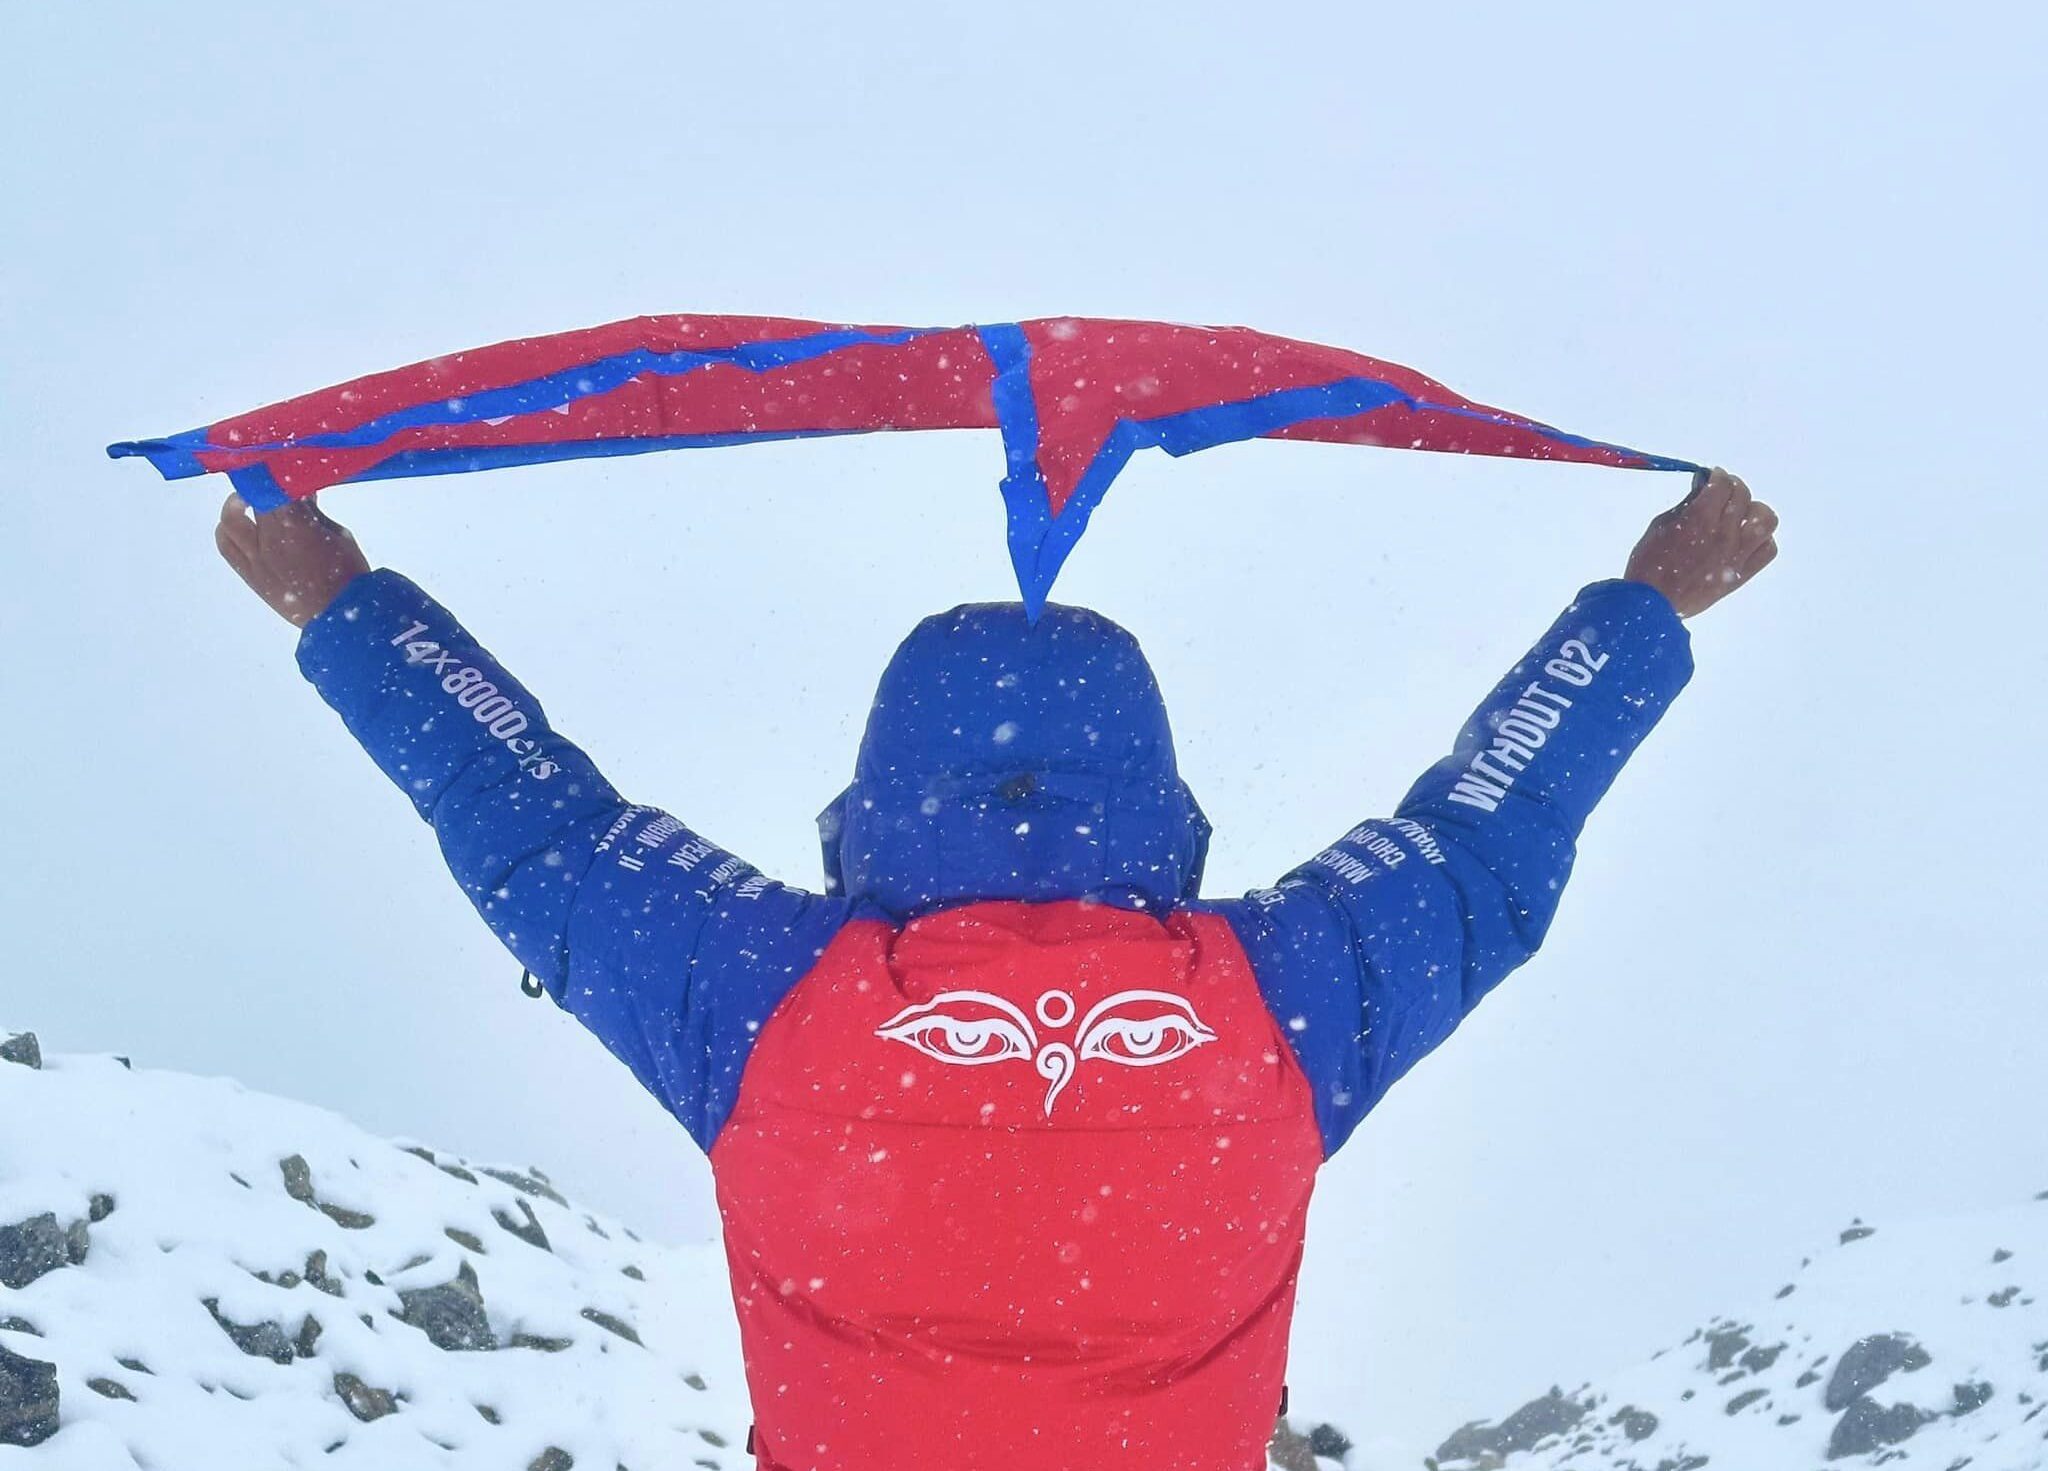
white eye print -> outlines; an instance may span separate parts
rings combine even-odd
[[[1129,1066],[1156,1066],[1176,1059],[1216,1038],[1216,1034],[1198,1019],[1186,999],[1158,991],[1127,991],[1111,997],[1093,1008],[1080,1026],[1078,1054],[1081,1059],[1099,1059]]]
[[[1009,1002],[986,993],[961,991],[942,993],[930,1001],[907,1008],[876,1030],[877,1036],[906,1043],[934,1060],[960,1065],[980,1065],[1033,1056],[1037,1049],[1035,1034],[1028,1019]]]

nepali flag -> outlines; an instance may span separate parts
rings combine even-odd
[[[884,430],[999,429],[1005,449],[1009,548],[1024,600],[1035,617],[1094,509],[1133,452],[1155,446],[1175,456],[1249,438],[1297,439],[1678,471],[1697,466],[1583,438],[1467,399],[1413,370],[1361,354],[1242,328],[1069,317],[943,329],[837,325],[784,318],[669,314],[496,344],[365,377],[167,438],[113,444],[112,457],[146,456],[167,479],[222,472],[259,514],[341,483],[566,459]]]

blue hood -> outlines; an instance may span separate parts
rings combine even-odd
[[[1179,777],[1164,702],[1136,640],[1120,626],[1086,609],[1049,605],[1034,625],[1020,603],[968,605],[923,620],[900,646],[882,678],[858,756],[854,781],[819,818],[828,889],[903,918],[944,905],[978,900],[1091,898],[1162,910],[1196,894],[1210,827]]]

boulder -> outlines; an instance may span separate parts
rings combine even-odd
[[[0,1346],[0,1445],[34,1446],[52,1437],[59,1427],[59,1387],[55,1365],[17,1355]]]
[[[17,1290],[48,1273],[73,1263],[73,1234],[58,1226],[54,1213],[46,1212],[10,1225],[0,1225],[0,1285]]]
[[[1830,1412],[1841,1411],[1882,1385],[1895,1373],[1916,1371],[1930,1364],[1932,1359],[1925,1349],[1907,1335],[1892,1333],[1865,1336],[1852,1345],[1837,1362],[1824,1393],[1824,1404]]]
[[[25,1066],[34,1070],[41,1070],[42,1062],[38,1038],[33,1032],[25,1032],[0,1039],[0,1061]]]
[[[402,1309],[393,1316],[425,1333],[433,1345],[446,1351],[492,1350],[498,1347],[485,1310],[479,1283],[473,1267],[465,1260],[454,1279],[432,1287],[400,1290]]]

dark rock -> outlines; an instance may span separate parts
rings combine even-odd
[[[437,1164],[437,1160],[433,1150],[421,1146],[410,1145],[401,1147],[404,1152],[413,1155],[431,1165]]]
[[[1992,1294],[1987,1298],[1987,1302],[1995,1308],[2003,1308],[2009,1306],[2018,1295],[2021,1290],[2017,1285],[2006,1287]]]
[[[324,1202],[317,1205],[319,1210],[344,1229],[351,1230],[363,1230],[375,1225],[375,1218],[371,1214]]]
[[[1706,1340],[1709,1350],[1707,1365],[1708,1371],[1717,1372],[1727,1369],[1736,1362],[1738,1355],[1750,1346],[1749,1326],[1726,1325],[1707,1331]]]
[[[372,1285],[381,1287],[385,1285],[381,1276],[373,1270],[365,1269],[363,1275],[366,1282]]]
[[[1767,1396],[1769,1391],[1765,1388],[1759,1387],[1744,1392],[1732,1398],[1725,1407],[1725,1413],[1732,1416]]]
[[[1646,1439],[1658,1429],[1659,1421],[1655,1414],[1629,1406],[1624,1406],[1609,1417],[1607,1423],[1611,1426],[1618,1426],[1627,1440],[1633,1443]]]
[[[333,1390],[357,1420],[367,1423],[396,1412],[398,1408],[397,1398],[391,1391],[369,1385],[352,1373],[337,1372],[332,1379]]]
[[[639,1336],[633,1326],[610,1314],[598,1309],[587,1307],[580,1311],[583,1318],[635,1344],[644,1346]]]
[[[1918,1371],[1932,1362],[1931,1356],[1909,1336],[1901,1334],[1878,1334],[1864,1337],[1851,1346],[1838,1361],[1824,1393],[1824,1404],[1830,1412],[1840,1411],[1886,1382],[1894,1373]]]
[[[1496,1426],[1474,1421],[1453,1433],[1436,1451],[1437,1459],[1448,1461],[1503,1458],[1514,1453],[1533,1449],[1541,1440],[1570,1431],[1584,1419],[1592,1406],[1569,1398],[1555,1387],[1546,1395],[1523,1405]]]
[[[106,1219],[116,1209],[116,1200],[111,1194],[95,1193],[90,1197],[88,1218],[91,1223],[98,1223]]]
[[[1826,1454],[1828,1461],[1869,1454],[1884,1447],[1901,1443],[1910,1438],[1931,1417],[1910,1404],[1880,1405],[1867,1395],[1852,1402],[1834,1427]]]
[[[293,1199],[308,1205],[316,1205],[317,1201],[311,1179],[310,1168],[303,1156],[295,1154],[280,1161],[280,1168],[287,1194]]]
[[[550,1446],[546,1448],[528,1464],[527,1471],[572,1471],[575,1461],[569,1453],[557,1447]]]
[[[1781,1300],[1793,1294],[1796,1289],[1796,1285],[1788,1283],[1779,1289],[1775,1295],[1776,1299]]]
[[[1318,1424],[1310,1430],[1309,1441],[1311,1450],[1317,1456],[1340,1460],[1347,1456],[1353,1447],[1348,1438],[1335,1427],[1328,1424]]]
[[[1839,1238],[1840,1243],[1844,1245],[1867,1238],[1875,1234],[1875,1229],[1860,1224],[1855,1224],[1841,1232]]]
[[[1795,1387],[1804,1388],[1820,1381],[1823,1376],[1816,1370],[1809,1369],[1802,1372],[1795,1382]]]
[[[311,1251],[307,1259],[302,1279],[318,1290],[331,1296],[339,1297],[344,1294],[341,1283],[329,1275],[327,1270],[328,1258],[325,1249]]]
[[[0,1317],[0,1331],[11,1331],[39,1337],[43,1335],[32,1322],[17,1316]]]
[[[1753,1347],[1745,1351],[1738,1361],[1741,1368],[1749,1373],[1760,1373],[1770,1368],[1780,1356],[1787,1345],[1782,1342],[1766,1347]]]
[[[141,1360],[123,1357],[117,1359],[117,1363],[124,1368],[134,1372],[153,1376],[153,1372]]]
[[[124,1386],[117,1381],[107,1378],[94,1378],[87,1381],[87,1387],[106,1398],[133,1402],[136,1397]]]
[[[291,1363],[297,1355],[296,1339],[277,1321],[267,1321],[246,1325],[237,1323],[220,1313],[217,1298],[203,1299],[203,1304],[222,1330],[241,1351],[251,1356],[267,1358],[281,1365]]]
[[[551,1353],[565,1351],[573,1345],[573,1338],[557,1338],[521,1331],[513,1333],[508,1345],[513,1348],[522,1348]]]
[[[1956,1416],[1968,1415],[1990,1401],[1994,1394],[1994,1387],[1987,1382],[1973,1381],[1955,1385],[1952,1390],[1953,1400],[1952,1414]]]
[[[0,1226],[0,1285],[17,1290],[46,1274],[72,1263],[68,1233],[58,1226],[54,1213],[46,1212],[11,1225]]]
[[[126,1056],[116,1055],[114,1060],[122,1066],[126,1070],[132,1070],[132,1062],[130,1058]]]
[[[461,1166],[443,1163],[436,1166],[441,1170],[452,1177],[472,1185],[479,1184],[477,1176]]]
[[[431,1342],[445,1351],[491,1350],[498,1346],[489,1324],[475,1269],[465,1260],[454,1279],[433,1287],[400,1290],[402,1310],[393,1316],[425,1333]]]
[[[524,1173],[514,1170],[480,1166],[481,1173],[511,1186],[523,1194],[548,1200],[557,1205],[566,1207],[568,1203],[546,1180],[537,1169]]]
[[[683,1376],[683,1381],[694,1390],[703,1391],[707,1389],[707,1384],[700,1374],[692,1372]]]
[[[90,1252],[89,1222],[83,1218],[72,1222],[65,1232],[65,1250],[68,1265],[80,1265],[84,1263]]]
[[[1993,1264],[2000,1264],[2012,1258],[2013,1254],[2009,1249],[1999,1248],[1994,1251],[1991,1260]]]
[[[495,1425],[502,1424],[502,1417],[494,1407],[487,1405],[476,1405],[474,1407],[482,1418],[488,1423]]]
[[[551,1250],[548,1237],[527,1201],[521,1198],[516,1204],[523,1217],[523,1221],[516,1221],[501,1208],[493,1207],[492,1214],[495,1221],[504,1230],[532,1246],[544,1251]]]
[[[59,1387],[55,1365],[17,1355],[0,1346],[0,1445],[34,1446],[52,1437],[59,1428]]]
[[[1267,1462],[1274,1471],[1318,1471],[1308,1437],[1295,1430],[1283,1415],[1278,1421],[1267,1445]]]
[[[638,1267],[630,1264],[620,1269],[622,1274],[636,1281],[645,1281],[645,1273]]]
[[[447,1237],[468,1250],[480,1254],[487,1254],[481,1238],[470,1232],[456,1227],[444,1227],[444,1233]]]
[[[323,1330],[318,1320],[309,1314],[303,1318],[299,1331],[294,1340],[294,1346],[297,1356],[303,1358],[313,1357],[317,1350],[317,1344]]]
[[[42,1060],[38,1038],[32,1031],[11,1035],[0,1041],[0,1062],[22,1065],[34,1070],[41,1070]]]

